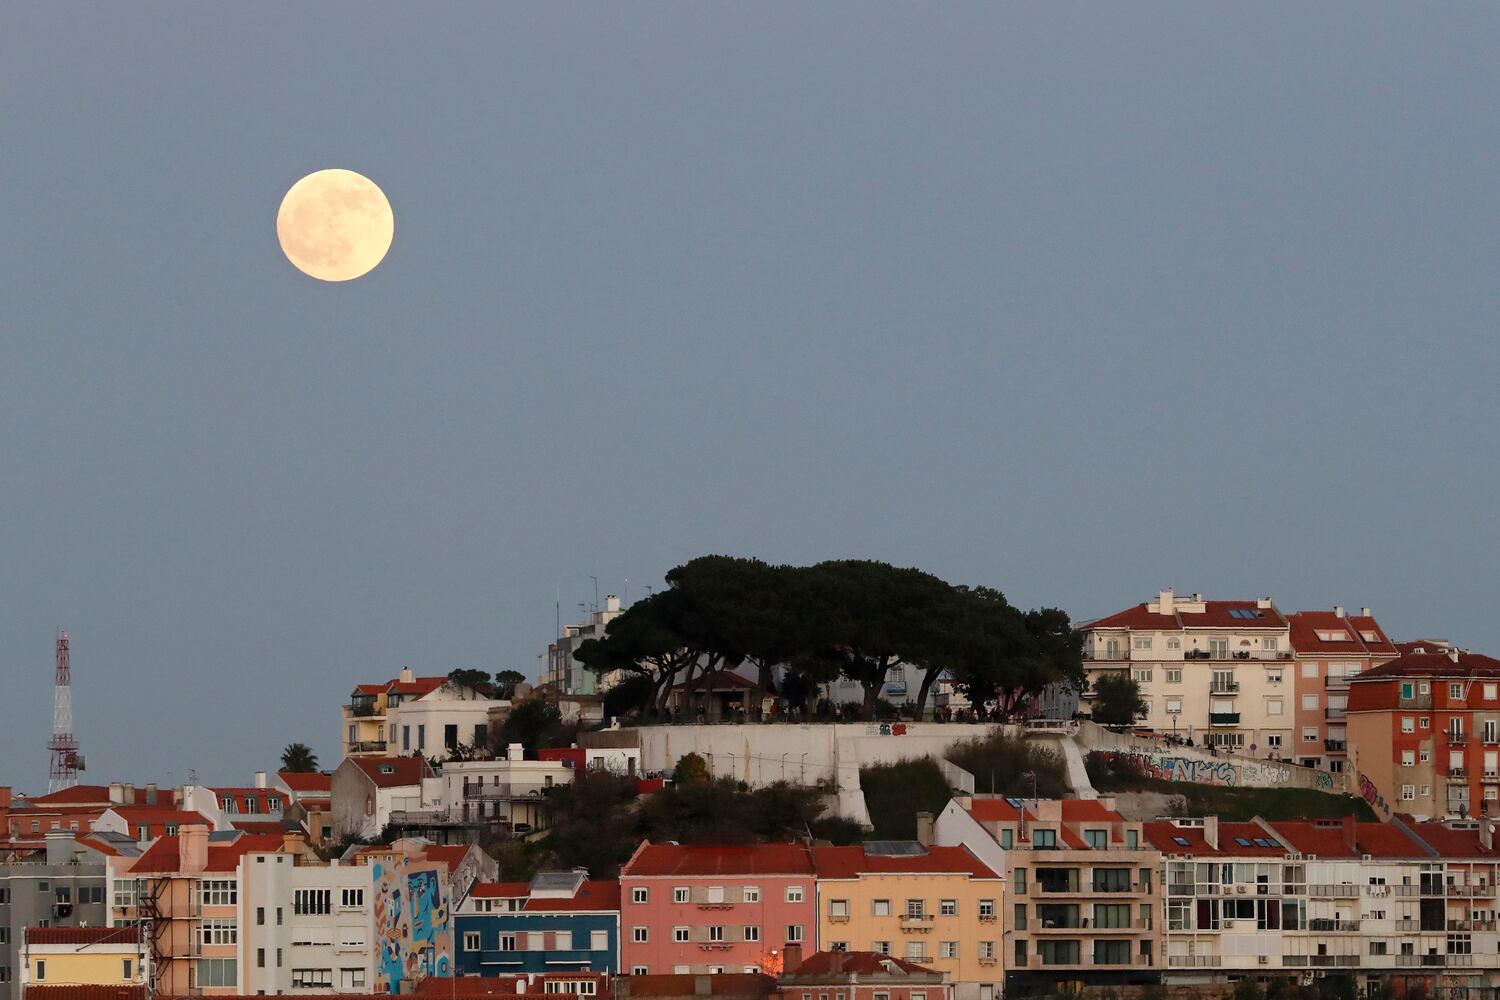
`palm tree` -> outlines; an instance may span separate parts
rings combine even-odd
[[[298,773],[310,773],[318,770],[318,758],[308,745],[298,742],[288,744],[281,757],[283,770]]]

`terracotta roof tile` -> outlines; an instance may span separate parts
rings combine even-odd
[[[231,842],[210,841],[207,850],[207,861],[204,871],[212,873],[235,871],[241,858],[248,853],[278,853],[285,844],[282,835],[242,834]],[[180,836],[165,836],[159,838],[131,865],[130,872],[140,874],[176,873],[180,871]]]
[[[322,794],[326,795],[331,794],[331,774],[322,772],[302,772],[280,771],[279,776],[285,785],[299,796]]]
[[[814,870],[809,849],[798,844],[761,844],[745,846],[717,846],[649,844],[642,846],[622,871],[622,877],[713,875],[733,876],[742,875],[794,874],[814,875]]]
[[[891,855],[869,854],[863,845],[834,847],[816,847],[812,849],[814,863],[819,878],[842,879],[855,878],[862,874],[916,873],[923,874],[964,874],[982,878],[999,878],[996,873],[962,846],[931,846],[921,855]]]
[[[709,996],[713,998],[751,998],[767,996],[774,988],[776,981],[772,976],[755,973],[722,973],[710,976]],[[703,977],[687,974],[659,974],[629,977],[630,994],[631,998],[650,997],[676,997],[697,995],[696,981]]]
[[[405,757],[369,757],[347,758],[378,787],[384,788],[417,785],[422,779],[433,775],[432,769],[425,759],[418,755]]]
[[[619,910],[622,901],[619,881],[584,881],[574,897],[530,897],[524,907],[525,912],[574,911],[602,912]]]
[[[857,975],[865,977],[891,975],[893,967],[896,975],[938,975],[937,971],[891,955],[860,951],[838,952],[820,951],[810,956],[796,969],[786,974],[786,978],[793,980],[802,976]],[[835,972],[836,964],[841,967]]]
[[[115,927],[26,927],[26,943],[33,945],[84,945],[107,944],[138,944],[140,940],[140,929],[129,926]]]
[[[1372,680],[1402,677],[1459,677],[1476,676],[1490,678],[1500,676],[1500,661],[1485,655],[1460,650],[1455,661],[1446,653],[1411,653],[1382,664],[1351,678],[1351,685]]]

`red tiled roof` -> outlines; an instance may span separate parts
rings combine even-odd
[[[235,801],[235,808],[253,816],[257,812],[264,814],[273,811],[270,807],[273,802],[277,804],[278,809],[284,809],[289,800],[287,794],[278,789],[251,787],[216,787],[211,789],[219,800],[231,796]],[[254,811],[245,808],[246,801],[253,801],[258,809]]]
[[[1123,611],[1088,623],[1082,627],[1086,629],[1123,629],[1168,631],[1180,629],[1180,624],[1175,616],[1149,612],[1146,602]]]
[[[208,819],[200,813],[167,807],[147,806],[119,806],[109,810],[119,816],[128,826],[127,832],[134,835],[140,826],[147,826],[151,835],[158,836],[166,832],[168,827],[173,826],[180,828],[189,824],[212,825]]]
[[[568,981],[592,980],[595,984],[594,997],[609,997],[614,993],[607,974],[585,972],[538,973],[529,978],[525,976],[499,976],[495,977],[461,976],[456,979],[432,976],[418,982],[414,995],[423,997],[466,996],[504,996],[508,998],[532,998],[573,996],[566,993],[547,994],[544,985],[547,981]]]
[[[1354,823],[1354,847],[1349,847],[1344,826],[1338,821],[1313,821],[1272,822],[1268,824],[1280,838],[1304,855],[1315,855],[1321,858],[1356,858],[1365,855],[1390,858],[1413,858],[1429,856],[1421,846],[1397,828],[1388,824],[1363,822]]]
[[[1398,655],[1399,651],[1394,643],[1390,639],[1372,616],[1349,616],[1349,620],[1361,634],[1361,640],[1372,655]],[[1374,633],[1375,638],[1371,639],[1364,636],[1366,632]]]
[[[1411,653],[1372,668],[1350,679],[1351,685],[1370,680],[1403,677],[1460,677],[1477,676],[1490,678],[1500,676],[1500,661],[1485,655],[1460,650],[1455,661],[1446,653]]]
[[[1441,652],[1451,648],[1451,644],[1445,640],[1426,639],[1401,642],[1397,642],[1393,644],[1400,655],[1405,655],[1418,652]]]
[[[1443,858],[1494,857],[1498,852],[1492,848],[1484,848],[1477,829],[1453,829],[1440,822],[1408,823],[1419,840],[1431,847]]]
[[[679,876],[701,875],[706,876],[770,875],[775,874],[814,875],[814,870],[809,849],[798,844],[761,844],[745,846],[715,846],[656,844],[643,844],[622,871],[622,877]]]
[[[110,804],[110,790],[109,786],[89,785],[76,785],[71,787],[41,795],[24,797],[25,801],[37,806]]]
[[[463,844],[461,845],[428,845],[423,850],[423,855],[426,860],[446,864],[450,870],[454,869],[462,863],[471,850],[471,845]]]
[[[1260,608],[1257,601],[1229,600],[1203,601],[1204,610],[1200,612],[1184,611],[1180,605],[1194,602],[1189,598],[1177,597],[1177,606],[1172,614],[1152,613],[1145,603],[1084,625],[1084,629],[1118,629],[1174,631],[1186,628],[1222,628],[1242,630],[1280,629],[1286,626],[1286,620],[1275,607]],[[1236,617],[1230,613],[1237,610],[1248,610],[1256,613],[1257,617],[1248,618]]]
[[[128,926],[115,927],[26,927],[26,943],[33,945],[86,945],[119,943],[138,944],[140,940],[140,929]]]
[[[1169,820],[1147,822],[1143,825],[1146,839],[1159,850],[1168,854],[1189,854],[1199,856],[1268,857],[1284,856],[1289,850],[1277,841],[1274,832],[1254,822],[1221,822],[1218,826],[1218,849],[1208,843],[1204,828],[1193,826],[1179,826]],[[1272,842],[1270,847],[1255,843],[1257,839]],[[1178,838],[1187,841],[1186,845],[1177,843]]]
[[[420,784],[423,777],[432,777],[432,771],[426,760],[419,755],[405,757],[370,757],[348,758],[359,769],[378,787],[383,788],[407,786]],[[382,769],[387,767],[391,769],[388,773]]]
[[[258,834],[281,834],[286,830],[281,821],[273,820],[248,820],[237,816],[230,819],[233,828],[247,833]]]
[[[897,975],[938,975],[937,971],[891,955],[860,951],[838,952],[820,951],[810,956],[796,969],[786,974],[786,978],[793,979],[803,976],[823,976],[849,974],[857,974],[863,976],[891,976],[893,965]],[[835,972],[835,965],[841,963],[841,967]]]
[[[708,996],[715,998],[751,998],[767,996],[774,988],[777,981],[772,976],[756,973],[722,973],[709,976],[710,984]],[[645,997],[676,997],[697,995],[696,981],[702,977],[689,974],[658,974],[629,977],[629,993],[632,998]]]
[[[1062,801],[1062,814],[1065,822],[1125,822],[1124,817],[1118,812],[1107,808],[1097,800],[1066,799]]]
[[[1347,654],[1364,655],[1368,650],[1359,633],[1359,629],[1346,617],[1337,615],[1330,611],[1300,611],[1289,616],[1291,644],[1296,653],[1327,655]],[[1341,639],[1323,639],[1318,636],[1318,632],[1341,633],[1347,638]]]
[[[357,684],[353,693],[374,696],[384,693],[393,682],[387,682],[383,684]]]
[[[448,682],[448,677],[420,677],[408,682],[393,680],[388,686],[387,691],[405,696],[423,696],[441,687]]]
[[[233,842],[209,841],[205,872],[231,872],[236,869],[241,858],[248,853],[277,853],[284,847],[284,839],[281,835],[241,834]],[[137,874],[175,873],[180,871],[180,836],[165,836],[157,839],[131,866],[130,871]]]
[[[25,991],[28,1000],[146,1000],[146,986],[59,985],[29,984]]]
[[[967,810],[979,822],[1018,822],[1021,818],[1021,811],[1002,798],[976,799],[971,802]]]
[[[999,878],[996,873],[962,846],[931,846],[921,855],[891,855],[869,854],[864,846],[816,847],[812,849],[814,863],[819,878],[844,879],[857,877],[861,874],[913,873],[934,874],[965,874],[981,878]]]
[[[527,882],[504,882],[484,883],[480,882],[474,885],[469,894],[472,898],[523,898],[529,895],[531,885]]]
[[[322,772],[300,772],[282,771],[278,774],[284,784],[299,796],[322,794],[331,794],[331,774]]]
[[[569,911],[616,911],[620,909],[621,893],[619,881],[585,881],[579,888],[577,894],[571,898],[557,897],[530,898],[523,909],[528,912]]]

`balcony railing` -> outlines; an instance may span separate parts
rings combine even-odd
[[[1451,897],[1460,897],[1469,898],[1480,897],[1489,898],[1494,892],[1493,886],[1489,884],[1448,884],[1446,888],[1446,894]]]
[[[1335,884],[1311,884],[1307,886],[1308,896],[1316,896],[1338,898],[1355,898],[1361,895],[1361,886],[1353,883],[1337,883]]]
[[[1331,932],[1358,931],[1360,927],[1360,921],[1328,918],[1310,918],[1308,922],[1308,930],[1312,931]]]
[[[1238,682],[1230,681],[1226,682],[1222,681],[1213,681],[1210,687],[1210,694],[1224,694],[1229,695],[1236,694],[1240,691],[1240,686]]]
[[[1308,955],[1308,966],[1317,967],[1358,967],[1361,962],[1361,955]]]
[[[1168,955],[1168,967],[1200,968],[1216,967],[1220,961],[1219,956],[1207,955]]]
[[[1347,718],[1347,708],[1342,708],[1329,707],[1325,709],[1325,720],[1339,720]]]
[[[1347,748],[1347,744],[1345,740],[1324,739],[1324,744],[1326,752],[1346,752]]]
[[[1448,919],[1447,924],[1447,931],[1494,931],[1496,927],[1496,921],[1483,919],[1479,920],[1465,919]]]
[[[1235,712],[1229,713],[1210,713],[1210,722],[1211,726],[1235,726],[1240,724],[1240,713]]]
[[[356,701],[351,703],[350,708],[350,713],[353,717],[362,718],[374,717],[377,713],[377,707],[375,701]]]
[[[1449,746],[1458,746],[1467,745],[1469,738],[1467,733],[1448,730],[1445,733]]]
[[[1120,662],[1129,661],[1131,652],[1127,649],[1111,648],[1100,650],[1085,651],[1084,659],[1089,661]]]
[[[550,786],[534,784],[519,784],[506,783],[498,785],[483,785],[475,784],[467,786],[463,789],[463,798],[472,801],[500,801],[518,799],[534,799],[544,796]]]
[[[362,741],[352,742],[349,747],[349,753],[385,753],[387,748],[387,741],[381,740]]]
[[[1347,689],[1349,685],[1349,678],[1345,676],[1325,675],[1324,680],[1325,688],[1336,690]]]
[[[1468,776],[1468,769],[1465,767],[1450,767],[1445,775],[1448,780],[1466,780]]]
[[[1261,650],[1240,650],[1192,649],[1184,652],[1183,656],[1185,660],[1251,661],[1268,661],[1289,660],[1292,656],[1291,651]]]

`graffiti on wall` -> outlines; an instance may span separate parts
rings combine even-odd
[[[382,860],[372,866],[374,886],[374,913],[377,978],[388,992],[396,993],[428,976],[448,976],[452,974],[452,933],[446,889],[441,873],[434,868],[414,867],[408,858]]]
[[[1370,806],[1382,814],[1385,818],[1389,818],[1391,814],[1390,808],[1376,786],[1362,771],[1358,776],[1358,782],[1360,794]]]
[[[1125,758],[1136,762],[1147,777],[1168,781],[1177,781],[1233,787],[1244,785],[1254,787],[1276,786],[1292,783],[1295,776],[1290,766],[1274,762],[1234,764],[1228,761],[1190,757],[1165,751],[1158,752],[1128,748],[1098,751],[1112,759]],[[1318,776],[1318,786],[1332,788],[1331,775],[1323,773]]]

